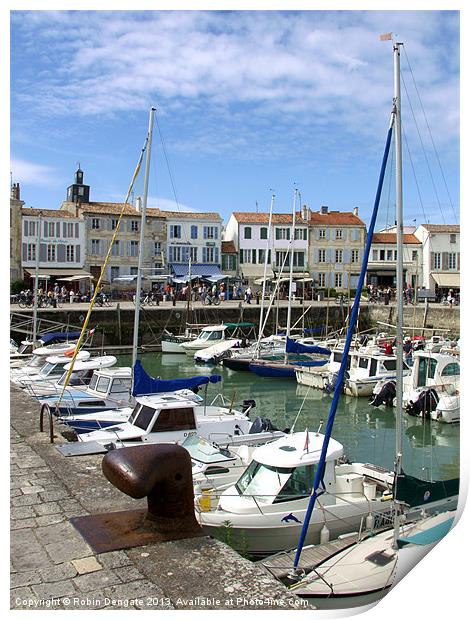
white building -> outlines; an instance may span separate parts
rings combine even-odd
[[[85,230],[83,220],[66,211],[42,209],[22,208],[22,257],[21,264],[26,276],[35,276],[37,260],[39,257],[39,275],[53,282],[57,278],[81,275],[87,275],[83,269],[85,257]]]
[[[373,235],[367,270],[367,283],[379,286],[396,288],[397,238],[396,232],[385,231]],[[423,286],[423,259],[422,246],[420,241],[414,234],[403,233],[403,261],[404,283],[409,284],[415,289]]]
[[[302,279],[308,277],[308,249],[309,245],[308,224],[299,212],[296,217],[293,247],[291,243],[292,215],[284,213],[273,213],[271,231],[268,231],[269,219],[269,213],[234,212],[227,223],[224,240],[233,242],[238,251],[238,274],[245,285],[258,285],[262,283],[266,253],[268,252],[267,260],[268,264],[267,278],[273,278],[281,271],[288,276],[290,269],[291,251],[293,251],[293,271],[295,279]]]
[[[416,229],[415,234],[422,244],[423,264],[423,286],[435,293],[438,288],[443,293],[451,288],[455,291],[460,289],[460,225],[445,225],[423,224]]]
[[[185,280],[191,270],[191,276],[212,277],[217,277],[221,275],[221,253],[222,219],[219,214],[213,213],[159,211],[166,223],[166,236],[167,262],[171,272],[176,280]]]

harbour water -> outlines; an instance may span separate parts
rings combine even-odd
[[[207,394],[210,402],[221,391],[227,402],[239,407],[244,399],[255,399],[256,405],[251,416],[253,420],[256,416],[268,418],[281,430],[294,427],[296,431],[317,430],[322,422],[324,429],[331,402],[331,395],[299,385],[293,380],[260,378],[249,372],[236,372],[221,366],[207,366],[197,365],[186,355],[151,353],[145,353],[140,358],[146,371],[153,376],[168,379],[208,374],[221,374],[223,383],[209,385]],[[392,408],[375,408],[369,405],[368,399],[342,396],[336,416],[333,437],[344,445],[346,456],[352,461],[368,462],[392,469],[395,451],[395,417]],[[459,425],[452,425],[422,420],[416,417],[404,416],[403,427],[404,469],[410,475],[434,481],[459,477]],[[131,356],[119,356],[119,366],[131,366]]]

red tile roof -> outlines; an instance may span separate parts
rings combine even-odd
[[[430,232],[438,232],[459,233],[460,231],[460,225],[449,225],[427,224],[422,224],[423,228],[424,228]]]
[[[396,233],[375,233],[372,239],[372,243],[376,243],[391,244],[396,245],[397,241],[397,237]],[[420,240],[413,234],[403,234],[403,244],[410,244],[421,245]]]
[[[21,211],[23,216],[30,216],[37,217],[40,215],[44,217],[74,218],[77,217],[70,212],[58,209],[41,209],[29,208],[23,207]]]
[[[345,226],[356,226],[365,227],[364,222],[352,212],[329,211],[326,213],[316,212],[312,212],[309,222],[312,225],[319,226],[323,225],[332,226],[338,225]]]
[[[233,215],[240,224],[269,224],[269,213],[243,212],[234,212]],[[272,215],[272,224],[292,224],[292,214],[274,213]],[[305,225],[308,223],[300,218],[300,214],[296,214],[296,223]]]
[[[222,221],[221,217],[218,213],[212,212],[191,212],[169,211],[164,211],[160,210],[161,215],[164,217],[173,218],[198,219],[202,219],[216,221]]]
[[[321,225],[330,226],[340,225],[343,226],[356,226],[365,227],[364,222],[357,216],[350,212],[329,211],[324,214],[320,212],[310,212],[310,217],[308,221],[303,220],[300,212],[296,214],[296,223],[299,224],[321,226]],[[240,212],[232,213],[239,223],[244,224],[268,224],[269,220],[269,213]],[[273,213],[272,220],[273,224],[292,224],[292,215],[287,213]]]
[[[237,251],[233,240],[228,240],[230,241],[222,241],[221,244],[221,252],[224,253],[228,253],[237,254]]]

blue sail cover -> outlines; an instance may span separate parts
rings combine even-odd
[[[133,384],[132,395],[135,396],[174,391],[184,389],[193,389],[209,383],[216,383],[222,380],[221,375],[199,376],[170,380],[156,379],[149,376],[144,369],[140,361],[141,360],[137,360],[133,370]]]
[[[305,345],[297,342],[287,337],[286,342],[286,353],[315,353],[319,354],[330,355],[331,351],[329,349],[321,347],[314,345]]]
[[[39,337],[45,345],[54,342],[58,342],[78,339],[81,333],[79,330],[75,332],[49,332],[44,334]]]

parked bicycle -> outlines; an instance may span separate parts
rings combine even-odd
[[[100,307],[112,307],[112,304],[106,294],[102,293],[101,293],[96,296],[95,303],[97,305]]]
[[[207,305],[213,305],[217,306],[220,305],[220,299],[218,295],[216,295],[212,296],[211,294],[207,294],[204,300],[204,304]]]

